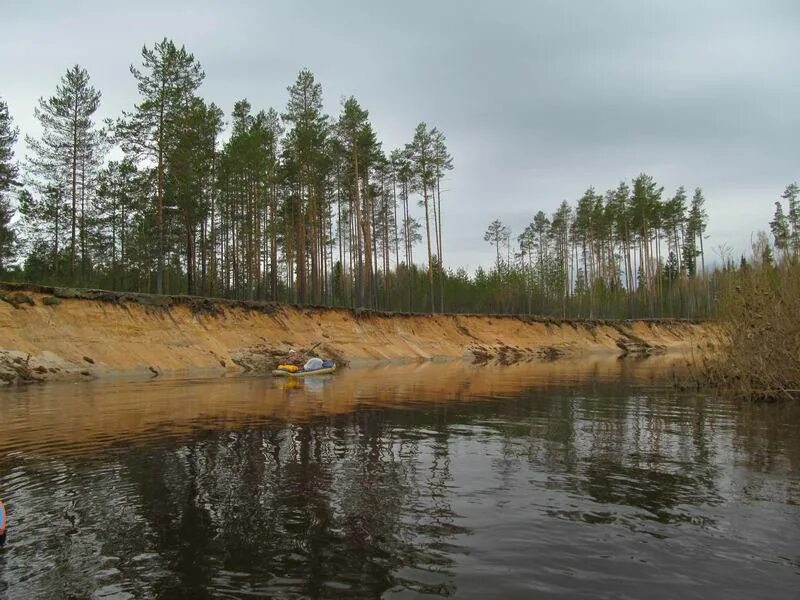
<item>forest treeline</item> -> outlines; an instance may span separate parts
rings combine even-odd
[[[402,290],[406,308],[441,310],[442,278],[439,267],[442,255],[441,180],[452,167],[442,131],[420,122],[406,146],[385,153],[365,110],[352,96],[344,101],[336,118],[323,113],[322,87],[309,70],[300,70],[282,114],[275,109],[255,110],[245,98],[235,103],[229,117],[230,136],[223,142],[224,112],[198,95],[205,74],[193,54],[166,39],[142,50],[141,63],[129,68],[139,90],[139,101],[117,118],[101,124],[95,121],[102,95],[92,84],[86,70],[77,65],[67,70],[51,97],[40,99],[34,113],[42,128],[40,137],[25,137],[29,152],[20,166],[12,162],[11,154],[18,132],[2,104],[4,193],[15,187],[15,208],[8,197],[3,199],[1,268],[14,279],[157,293],[174,293],[366,307],[387,306]],[[423,232],[425,241],[422,261],[413,259]],[[422,215],[412,206],[418,199]]]
[[[119,290],[374,308],[396,311],[526,313],[580,317],[704,316],[712,312],[723,269],[707,269],[704,243],[708,222],[701,188],[689,196],[682,187],[669,197],[650,175],[642,174],[602,194],[591,188],[571,206],[566,201],[552,214],[536,213],[531,223],[514,233],[499,220],[491,223],[483,239],[492,244],[496,260],[492,269],[469,272],[444,268],[442,183],[453,168],[444,133],[421,122],[403,147],[385,151],[365,109],[352,97],[343,100],[338,116],[324,113],[321,85],[309,70],[302,70],[289,88],[284,109],[255,109],[245,98],[235,103],[226,121],[222,109],[199,96],[205,72],[192,54],[166,39],[143,48],[139,62],[129,68],[140,94],[137,102],[117,118],[98,123],[96,117],[102,98],[85,69],[77,65],[67,70],[51,96],[41,98],[33,111],[42,132],[25,138],[29,154],[15,163],[13,149],[19,135],[5,104],[0,99],[0,270],[6,279]],[[798,215],[790,212],[782,217],[788,232],[775,243],[778,249],[792,243]]]
[[[690,201],[683,186],[670,197],[665,197],[664,190],[650,175],[642,174],[602,194],[589,187],[572,208],[566,201],[550,216],[541,211],[516,235],[498,219],[488,226],[483,239],[495,248],[495,266],[489,277],[502,279],[510,300],[519,312],[531,312],[535,307],[548,306],[548,313],[586,317],[662,316],[696,316],[708,314],[714,290],[715,278],[706,276],[704,239],[708,221],[702,189],[697,188]],[[476,278],[486,277],[480,271]]]

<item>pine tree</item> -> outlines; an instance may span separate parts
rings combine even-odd
[[[409,198],[412,187],[413,167],[410,152],[410,146],[405,148],[394,150],[391,154],[391,159],[398,184],[398,193],[402,206],[402,215],[401,219],[402,229],[399,237],[403,241],[405,262],[406,284],[408,296],[408,307],[411,311],[413,307],[413,281],[412,277],[413,261],[413,246],[422,239],[417,240],[418,231],[411,231],[409,226],[416,225],[418,230],[420,226],[415,219],[410,216],[409,205]]]
[[[611,206],[614,222],[614,238],[621,248],[621,252],[623,257],[625,277],[625,288],[630,294],[635,288],[632,254],[633,250],[631,226],[630,188],[623,180],[613,192]]]
[[[770,224],[771,231],[773,235],[775,247],[781,252],[784,258],[788,256],[791,245],[791,234],[789,222],[783,210],[782,204],[776,201],[774,217]]]
[[[490,244],[495,246],[496,252],[496,267],[499,273],[501,269],[502,263],[500,253],[500,246],[505,243],[510,234],[509,229],[498,218],[497,220],[492,221],[484,234],[484,240]]]
[[[102,257],[99,262],[106,261],[104,265],[112,289],[127,290],[136,290],[134,283],[134,274],[137,270],[132,259],[136,252],[130,241],[135,234],[136,228],[142,226],[142,218],[146,213],[145,209],[146,183],[145,174],[141,173],[130,160],[109,162],[99,175],[97,195],[97,217],[100,234],[95,241],[95,256]]]
[[[24,238],[26,258],[25,270],[33,280],[56,282],[61,280],[65,261],[69,265],[70,255],[64,253],[64,229],[69,230],[70,212],[64,186],[53,186],[43,189],[36,197],[27,188],[19,194],[19,211],[24,227]]]
[[[435,180],[434,145],[433,137],[424,122],[417,125],[414,137],[409,147],[409,151],[413,166],[414,180],[414,189],[422,193],[425,216],[426,237],[427,243],[429,288],[430,294],[431,313],[435,313],[435,301],[433,271],[433,258],[431,240],[429,201]]]
[[[575,210],[575,217],[571,225],[573,239],[576,243],[580,243],[584,277],[585,279],[587,291],[591,290],[593,283],[594,275],[593,260],[591,255],[593,231],[592,223],[594,214],[595,197],[596,197],[594,189],[590,187],[578,201]]]
[[[767,243],[762,246],[762,249],[760,259],[763,266],[767,268],[771,268],[774,267],[774,259],[771,246]]]
[[[350,97],[344,101],[337,125],[337,129],[341,142],[350,162],[350,181],[349,208],[355,220],[355,245],[356,261],[358,269],[356,280],[359,306],[366,306],[370,304],[371,276],[371,259],[370,224],[362,203],[363,197],[361,193],[359,158],[363,153],[359,142],[366,140],[365,132],[368,125],[368,111],[362,109],[354,97]]]
[[[183,113],[176,140],[166,157],[165,182],[165,196],[173,200],[184,229],[184,238],[185,266],[187,278],[187,293],[196,294],[196,277],[198,272],[196,247],[201,221],[206,218],[209,207],[208,197],[213,183],[210,179],[217,138],[222,127],[222,111],[213,104],[209,105],[196,97],[189,108]]]
[[[633,188],[631,198],[631,218],[632,228],[638,237],[639,247],[639,263],[640,271],[645,277],[639,278],[640,284],[644,282],[644,288],[648,293],[648,300],[652,303],[656,288],[655,272],[657,263],[657,257],[653,243],[657,238],[657,228],[660,218],[659,216],[663,187],[659,187],[653,178],[646,174],[641,174],[633,180]]]
[[[267,221],[265,227],[265,233],[268,229],[268,251],[266,255],[269,257],[269,296],[271,300],[278,301],[278,239],[279,201],[278,188],[280,180],[280,166],[279,162],[280,142],[283,130],[278,113],[271,107],[263,116],[261,143],[264,153],[266,172],[266,208],[264,216]]]
[[[680,261],[682,240],[686,219],[686,203],[687,199],[684,187],[680,186],[673,197],[665,203],[663,213],[664,218],[663,223],[667,236],[668,252],[675,256],[677,267],[677,273],[679,274],[681,270]]]
[[[277,234],[279,222],[278,199],[279,172],[278,147],[281,130],[277,113],[274,109],[251,114],[251,104],[244,99],[235,103],[232,113],[232,133],[219,158],[219,173],[217,179],[222,194],[220,207],[224,217],[220,223],[223,240],[233,236],[239,243],[233,245],[233,253],[240,267],[234,276],[239,282],[238,288],[244,290],[244,296],[249,299],[266,297],[268,286],[270,296],[275,300],[277,292]],[[211,257],[212,271],[217,263],[212,242]],[[212,198],[210,219],[214,220],[215,207]],[[205,259],[201,257],[201,278],[203,278]],[[212,239],[217,234],[212,223],[211,229]],[[201,226],[201,241],[204,236]]]
[[[800,256],[800,186],[796,183],[791,183],[784,191],[782,198],[787,201],[787,208],[786,219],[789,231],[788,248],[793,258],[796,259]]]
[[[368,265],[369,281],[368,289],[370,298],[369,306],[377,307],[378,297],[378,242],[380,235],[379,218],[378,209],[380,204],[378,179],[380,178],[381,167],[386,161],[376,134],[371,124],[367,122],[361,134],[359,142],[360,155],[359,164],[362,172],[360,178],[362,185],[361,192],[364,237],[365,261]]]
[[[13,121],[10,115],[5,101],[0,100],[0,272],[6,270],[13,263],[16,252],[16,235],[11,223],[13,212],[9,193],[17,184],[18,166],[13,162],[14,152],[14,147],[18,134],[18,129],[13,126]]]
[[[692,233],[696,236],[699,242],[699,248],[698,252],[701,260],[701,273],[705,276],[705,269],[703,241],[707,227],[708,217],[704,207],[705,203],[705,199],[703,195],[702,188],[696,188],[692,199],[689,217],[689,221]]]
[[[186,112],[191,108],[193,96],[205,77],[202,67],[182,45],[179,49],[171,40],[165,38],[149,48],[145,45],[142,49],[142,69],[131,65],[130,71],[136,80],[139,93],[142,99],[130,113],[125,113],[117,128],[124,150],[136,158],[153,160],[156,169],[155,214],[157,237],[157,264],[155,292],[163,293],[166,244],[164,206],[166,158],[177,141],[180,125]]]
[[[697,258],[699,254],[697,247],[697,237],[694,220],[687,220],[686,231],[686,235],[682,249],[681,261],[683,270],[686,274],[692,277],[696,275],[697,269]]]
[[[443,253],[442,227],[443,217],[441,202],[441,181],[445,176],[447,171],[453,170],[453,159],[447,150],[445,134],[434,127],[432,133],[434,149],[433,160],[434,165],[436,202],[435,213],[438,217],[436,221],[437,253],[438,270],[440,286],[440,312],[444,312],[445,308],[444,288]]]
[[[570,296],[570,286],[573,279],[572,268],[577,268],[577,259],[571,262],[571,255],[569,246],[571,225],[574,217],[573,212],[566,201],[562,201],[557,210],[553,213],[550,224],[549,237],[554,246],[554,262],[549,255],[545,257],[544,269],[547,270],[545,283],[552,291],[554,296],[561,299],[561,309],[562,317],[566,315],[567,302]]]
[[[295,254],[297,277],[296,299],[301,303],[307,302],[307,262],[310,257],[312,296],[315,302],[319,300],[320,244],[321,229],[320,220],[325,199],[321,196],[319,187],[323,155],[330,125],[322,110],[322,88],[310,70],[300,71],[294,84],[288,87],[289,99],[283,119],[291,125],[285,141],[285,151],[290,154],[289,159],[295,163],[294,178],[294,190],[297,195],[292,216],[294,228],[296,250]]]
[[[668,258],[664,267],[664,277],[669,284],[676,280],[680,272],[679,267],[678,255],[672,249],[669,252]]]
[[[86,249],[86,214],[94,186],[94,179],[101,157],[101,135],[95,128],[93,117],[99,106],[101,93],[91,86],[88,72],[76,64],[65,73],[56,89],[56,94],[48,99],[41,98],[34,113],[42,128],[41,138],[37,139],[28,136],[26,140],[31,152],[28,163],[28,173],[33,176],[35,187],[42,193],[65,185],[70,204],[69,215],[70,244],[69,249],[69,275],[74,278],[80,243],[82,272],[87,262]]]
[[[534,223],[529,223],[517,239],[520,251],[520,256],[525,277],[526,284],[528,287],[528,313],[532,313],[532,302],[534,282],[534,275],[533,256],[537,247],[537,236]]]

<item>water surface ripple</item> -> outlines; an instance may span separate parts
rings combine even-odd
[[[0,598],[406,598],[410,597],[519,598],[798,598],[800,594],[800,408],[787,404],[745,405],[675,390],[672,366],[662,362],[599,361],[476,368],[456,363],[352,369],[327,379],[299,382],[254,378],[184,381],[163,380],[42,386],[0,392],[0,492],[9,512],[9,540],[0,553]]]

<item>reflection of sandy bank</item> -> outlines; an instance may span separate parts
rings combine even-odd
[[[350,412],[360,404],[399,405],[410,402],[459,400],[514,395],[527,388],[575,385],[590,382],[613,382],[621,380],[642,383],[663,380],[685,365],[669,357],[653,357],[642,360],[621,360],[607,356],[577,360],[565,360],[548,363],[528,363],[505,366],[476,367],[460,361],[418,363],[344,369],[335,375],[303,380],[260,378],[244,378],[193,380],[154,380],[150,382],[57,384],[3,391],[0,416],[5,428],[0,443],[0,455],[17,450],[36,453],[77,452],[117,442],[185,433],[196,427],[235,427],[266,420],[298,420],[320,415]]]
[[[638,360],[627,360],[606,356],[548,362],[525,362],[506,366],[498,365],[476,366],[463,362],[424,363],[394,366],[379,366],[372,369],[350,369],[331,392],[337,396],[345,392],[345,387],[354,397],[391,400],[395,399],[428,400],[459,399],[514,394],[525,388],[571,385],[588,382],[604,381],[608,382],[623,381],[644,383],[669,379],[673,374],[686,368],[686,360],[668,355]]]

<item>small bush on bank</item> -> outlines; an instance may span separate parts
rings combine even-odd
[[[767,400],[784,399],[800,399],[800,263],[786,260],[776,267],[769,261],[740,269],[721,299],[719,308],[722,333],[722,343],[714,355],[706,359],[705,369],[707,378],[713,385],[743,398]]]

